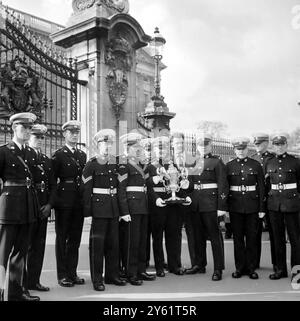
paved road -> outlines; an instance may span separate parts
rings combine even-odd
[[[231,274],[234,270],[233,249],[233,245],[231,240],[225,241],[226,269],[223,276],[223,280],[219,282],[215,282],[211,281],[212,269],[212,259],[210,245],[208,243],[208,265],[206,275],[200,274],[189,276],[178,276],[171,274],[167,274],[165,278],[159,279],[154,282],[144,282],[144,286],[136,287],[129,285],[125,287],[119,287],[107,284],[105,292],[95,292],[92,288],[89,272],[88,249],[88,240],[89,226],[85,225],[80,252],[80,257],[78,274],[86,279],[86,284],[82,286],[76,286],[73,288],[62,288],[57,283],[56,277],[55,250],[54,246],[55,236],[53,226],[51,223],[48,229],[47,246],[43,272],[41,280],[43,284],[52,287],[49,293],[39,293],[32,291],[32,294],[38,294],[43,301],[130,301],[147,301],[151,300],[160,301],[199,301],[203,300],[208,301],[233,301],[237,300],[242,301],[259,301],[264,300],[268,301],[285,300],[291,301],[300,300],[300,291],[293,290],[291,286],[290,279],[283,279],[276,281],[271,281],[268,277],[271,272],[270,251],[267,233],[264,233],[262,268],[258,271],[260,278],[259,280],[251,280],[246,276],[238,280],[232,279]],[[185,267],[190,267],[190,262],[187,248],[186,237],[183,232],[183,241],[182,262]],[[148,271],[154,273],[153,267]],[[153,263],[153,259],[151,259],[151,266]]]

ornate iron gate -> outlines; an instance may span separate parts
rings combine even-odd
[[[9,9],[4,7],[0,3],[0,45],[1,55],[0,66],[1,70],[0,79],[0,144],[6,143],[11,137],[11,132],[8,120],[9,116],[14,113],[28,111],[35,113],[38,117],[40,122],[44,124],[48,127],[48,132],[45,147],[45,153],[49,155],[62,146],[62,138],[61,125],[69,119],[74,120],[78,119],[80,107],[78,103],[78,94],[81,86],[87,83],[78,79],[77,60],[66,57],[66,53],[60,48],[53,46],[48,37],[40,35],[35,32],[25,25],[21,15]]]

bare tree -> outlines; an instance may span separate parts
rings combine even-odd
[[[223,137],[227,135],[228,125],[219,121],[202,121],[198,123],[197,128],[197,129],[209,134],[218,139]]]

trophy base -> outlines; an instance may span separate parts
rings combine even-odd
[[[187,204],[188,202],[187,203],[185,198],[178,198],[178,196],[175,200],[171,198],[164,200],[164,202],[168,205],[179,204],[184,205],[182,204]]]

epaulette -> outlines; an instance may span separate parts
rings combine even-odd
[[[236,161],[236,158],[233,159],[227,162],[229,163],[226,164],[234,163],[232,162]]]
[[[8,145],[8,143],[5,144],[1,145],[0,144],[0,148],[5,147],[9,146]]]
[[[212,158],[221,160],[223,158],[221,156],[217,155],[212,155]]]

